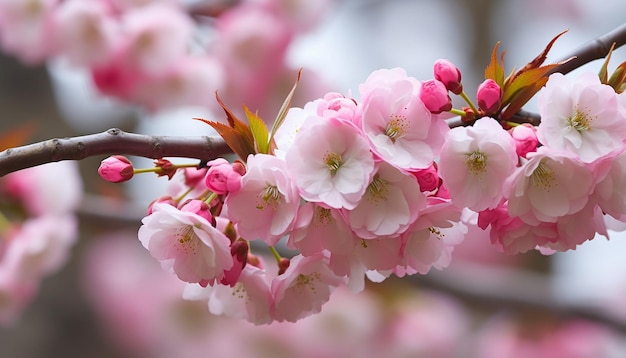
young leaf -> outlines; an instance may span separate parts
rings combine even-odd
[[[500,60],[498,62],[497,52],[500,42],[497,42],[493,50],[491,57],[491,62],[485,70],[485,79],[492,79],[502,88],[504,84],[504,59],[505,53],[502,53]]]
[[[254,138],[255,148],[257,153],[269,154],[269,143],[268,139],[269,135],[268,129],[264,121],[255,113],[250,112],[248,108],[244,105],[244,110],[249,123],[250,130]]]
[[[192,118],[201,121],[211,126],[220,136],[235,154],[245,162],[249,154],[255,154],[255,151],[253,141],[246,140],[243,135],[235,129],[223,123],[208,120],[201,118]]]
[[[603,84],[607,84],[608,82],[608,64],[609,62],[616,43],[614,41],[611,46],[603,64],[599,72],[599,78],[601,83]]]
[[[291,106],[291,102],[300,79],[303,68],[299,68],[296,80],[291,90],[285,99],[273,124],[270,137],[270,142],[273,143],[273,139],[275,134],[284,121],[288,111]]]

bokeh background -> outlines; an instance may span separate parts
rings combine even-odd
[[[451,269],[414,279],[392,280],[372,285],[361,295],[338,292],[320,315],[293,325],[284,324],[258,328],[245,323],[209,316],[205,306],[179,300],[180,286],[160,271],[135,238],[144,205],[163,190],[165,180],[147,175],[121,187],[102,182],[95,173],[101,158],[90,158],[79,163],[85,186],[85,200],[79,211],[80,238],[67,265],[58,273],[44,280],[38,296],[14,324],[0,328],[0,357],[470,357],[504,357],[507,347],[515,347],[518,357],[626,357],[626,312],[623,303],[626,298],[626,237],[614,232],[610,241],[601,238],[584,244],[578,250],[547,257],[534,253],[512,257],[497,254],[486,242],[466,242],[455,252]],[[496,41],[501,41],[500,49],[506,50],[506,68],[520,67],[539,53],[553,36],[566,29],[570,31],[556,43],[548,60],[558,60],[578,46],[626,22],[626,2],[619,0],[501,0],[336,0],[313,29],[299,36],[289,47],[288,60],[293,67],[306,67],[301,83],[315,83],[310,92],[302,91],[298,105],[315,98],[326,89],[346,93],[354,91],[374,69],[402,67],[419,80],[432,78],[432,63],[439,58],[448,58],[462,70],[465,89],[477,87]],[[221,114],[193,106],[152,113],[95,94],[83,74],[55,63],[27,66],[8,54],[0,54],[0,132],[25,123],[36,123],[29,142],[98,132],[114,126],[130,131],[160,135],[195,135],[211,131],[190,119],[195,116],[221,118]],[[614,53],[614,65],[626,59],[626,51],[620,49]],[[581,69],[597,71],[602,63],[597,61]],[[588,308],[571,313],[572,305]]]

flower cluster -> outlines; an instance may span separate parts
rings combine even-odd
[[[358,89],[358,98],[332,92],[299,108],[290,108],[291,91],[270,132],[259,117],[244,108],[249,124],[245,124],[223,105],[229,124],[200,119],[214,128],[240,159],[231,163],[222,157],[194,168],[175,168],[157,160],[157,174],[168,168],[173,190],[152,204],[139,231],[139,240],[162,267],[188,284],[184,296],[190,299],[207,299],[210,312],[243,318],[257,324],[297,320],[321,310],[334,288],[345,285],[355,292],[364,290],[365,278],[379,282],[392,275],[400,277],[447,267],[455,246],[468,237],[468,225],[479,225],[485,238],[501,251],[512,255],[536,249],[544,253],[569,250],[599,234],[607,236],[606,214],[619,221],[626,221],[626,196],[623,189],[626,178],[626,97],[620,90],[623,80],[612,87],[595,75],[583,75],[573,82],[558,73],[547,76],[553,65],[540,66],[545,54],[505,79],[500,63],[493,61],[476,93],[477,107],[464,92],[460,71],[446,59],[435,62],[433,80],[419,81],[399,68],[375,70]],[[537,127],[513,121],[513,114],[545,84],[539,95],[539,110],[542,121]],[[114,182],[132,177],[128,162],[118,157],[103,161],[100,174]],[[277,262],[272,265],[251,252],[252,243],[265,243]],[[452,109],[450,93],[461,96],[469,105],[463,109]],[[451,126],[446,112],[460,115],[465,125]],[[290,258],[282,257],[276,248],[283,245],[296,252]]]
[[[38,64],[53,60],[85,70],[101,93],[152,110],[187,105],[215,108],[215,102],[205,93],[212,93],[218,88],[235,101],[257,106],[268,101],[273,88],[294,72],[286,63],[285,58],[288,47],[297,34],[310,30],[332,4],[331,1],[316,1],[314,5],[307,1],[279,1],[275,0],[190,2],[178,0],[44,0],[20,1],[0,1],[0,49],[28,64]]]
[[[0,203],[0,285],[0,324],[9,324],[16,320],[24,307],[33,299],[43,278],[59,270],[67,260],[70,250],[77,239],[78,224],[73,212],[78,206],[82,193],[82,184],[76,163],[72,162],[63,162],[43,165],[7,175],[0,182],[0,191],[2,199]],[[57,187],[58,181],[63,181],[65,185]]]

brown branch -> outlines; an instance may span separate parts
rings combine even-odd
[[[576,49],[570,54],[564,57],[561,61],[564,61],[572,57],[573,59],[552,69],[550,73],[559,72],[563,74],[566,74],[592,61],[606,57],[612,44],[615,43],[615,49],[616,49],[626,44],[626,22],[613,30],[586,43]]]
[[[66,160],[80,160],[88,157],[121,154],[157,159],[165,157],[179,157],[209,160],[231,152],[227,145],[220,138],[201,136],[180,137],[168,136],[151,136],[124,132],[123,130],[113,128],[102,133],[68,138],[58,138],[19,147],[11,148],[0,152],[0,176],[19,170],[51,162]]]

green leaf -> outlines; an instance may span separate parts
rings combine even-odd
[[[291,106],[291,102],[298,84],[300,80],[303,68],[300,68],[298,71],[296,80],[291,90],[285,99],[273,124],[269,141],[273,143],[273,139],[275,134],[280,127],[284,121],[288,111]]]
[[[257,153],[269,154],[269,139],[268,141],[269,134],[268,129],[264,121],[255,113],[250,112],[248,108],[244,105],[244,110],[249,123],[249,126],[254,139],[255,147]]]
[[[623,86],[626,81],[626,62],[624,62],[619,65],[611,76],[608,81],[608,85],[609,85],[615,89],[617,93],[622,93],[623,91],[624,90],[620,90]]]

